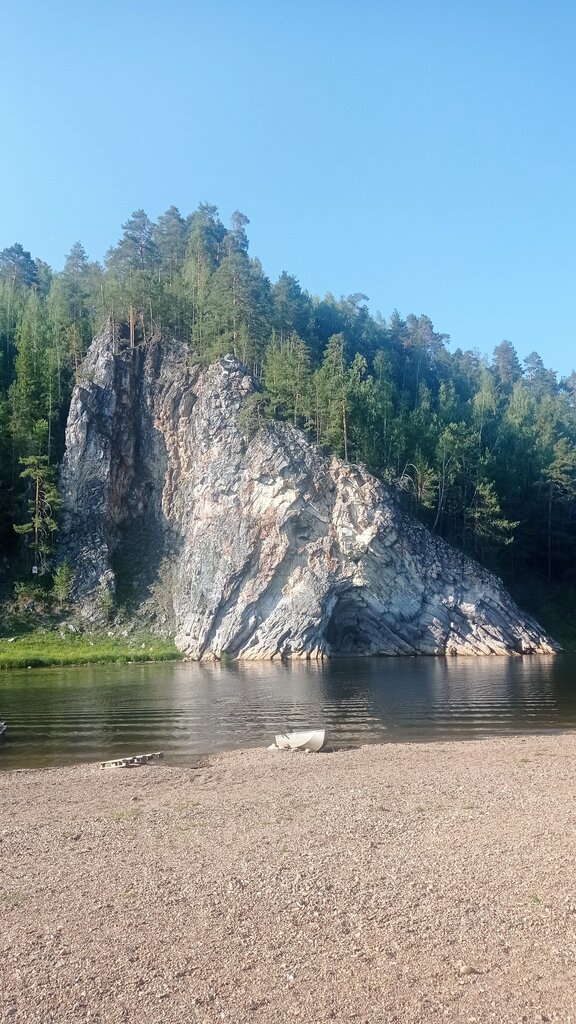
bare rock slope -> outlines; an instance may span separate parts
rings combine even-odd
[[[72,396],[62,477],[65,505],[61,552],[75,567],[74,598],[81,615],[96,619],[113,593],[175,635],[178,646],[192,658],[318,658],[326,655],[551,653],[558,648],[536,623],[519,610],[496,577],[445,544],[417,522],[401,513],[384,486],[361,468],[326,456],[299,431],[285,424],[266,422],[249,441],[238,428],[237,418],[243,399],[254,390],[253,380],[238,361],[228,357],[205,369],[190,365],[188,350],[177,343],[157,340],[132,350],[125,344],[118,350],[109,330],[93,341]]]

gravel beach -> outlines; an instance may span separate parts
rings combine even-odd
[[[88,766],[0,773],[0,1019],[16,1024],[245,1022],[299,1021],[418,1022],[576,1022],[576,733],[423,744],[393,744],[315,755],[253,750],[214,756],[189,769],[161,763],[128,770]]]

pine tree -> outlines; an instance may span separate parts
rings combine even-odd
[[[112,248],[107,255],[107,264],[120,275],[124,276],[136,271],[150,271],[157,268],[160,260],[158,248],[154,239],[154,226],[143,209],[137,209],[123,226],[123,235],[116,247]]]
[[[131,305],[135,308],[144,339],[159,329],[167,311],[163,286],[159,277],[160,255],[154,239],[154,226],[143,209],[136,210],[123,226],[123,235],[117,246],[108,251],[106,262],[107,270],[104,283],[105,299],[108,312],[112,312],[117,319],[128,321]]]
[[[349,397],[344,334],[338,333],[330,338],[324,354],[322,365],[314,374],[316,405],[315,413],[316,423],[316,438],[321,443],[327,443],[346,460],[348,459],[348,411]]]
[[[245,253],[237,251],[223,258],[211,279],[206,305],[204,328],[206,342],[205,347],[212,358],[231,352],[259,373],[264,351],[271,332],[271,298],[269,281],[264,275],[259,261],[249,259]]]
[[[284,271],[272,288],[273,310],[273,326],[281,341],[293,334],[297,335],[305,340],[310,337],[312,314],[312,306],[309,296],[303,292],[297,279]]]
[[[70,563],[66,560],[59,564],[55,570],[53,580],[53,594],[57,601],[59,609],[61,609],[70,596],[74,580],[74,572]]]
[[[294,424],[306,425],[309,420],[311,408],[311,362],[308,348],[299,336],[293,333],[283,340],[275,335],[265,351],[263,373],[263,383],[273,415],[291,419]]]
[[[547,532],[547,574],[548,582],[552,582],[552,561],[554,540],[561,524],[556,522],[556,531],[554,531],[554,516],[555,506],[570,517],[574,515],[573,504],[576,498],[576,446],[570,443],[567,438],[562,437],[554,444],[553,457],[544,471],[548,491]]]
[[[15,379],[10,389],[12,431],[18,450],[22,453],[30,452],[30,444],[34,434],[34,425],[38,420],[48,421],[50,412],[48,366],[46,358],[50,338],[45,308],[36,291],[31,291],[18,328],[16,341],[17,353],[15,361]]]
[[[188,236],[186,223],[176,206],[171,206],[165,213],[160,216],[152,232],[152,239],[158,254],[161,278],[167,283],[168,287],[172,287],[177,275],[182,268],[186,255]]]
[[[516,352],[511,343],[507,340],[503,340],[494,350],[493,357],[493,365],[500,383],[505,389],[510,390],[513,386],[522,376],[522,372],[519,360]]]
[[[214,206],[204,203],[187,219],[188,243],[185,260],[181,271],[182,293],[189,312],[189,327],[192,350],[202,356],[207,356],[214,333],[207,324],[210,287],[211,279],[222,256],[222,244],[226,231],[218,217],[218,209]]]
[[[47,456],[41,455],[26,456],[20,460],[23,469],[20,474],[21,479],[29,483],[31,492],[28,502],[28,520],[24,523],[15,525],[14,529],[19,535],[27,536],[34,565],[40,574],[46,570],[49,557],[53,548],[53,536],[57,528],[56,515],[60,502],[55,481],[55,467],[49,465]]]
[[[467,512],[473,537],[474,551],[475,556],[486,560],[488,556],[493,557],[501,548],[512,544],[514,537],[514,532],[519,524],[506,518],[503,514],[495,487],[491,481],[484,479],[479,479],[476,484],[471,505]]]
[[[24,250],[20,243],[16,243],[0,252],[0,279],[8,282],[14,287],[31,287],[37,283],[37,266],[28,251]]]

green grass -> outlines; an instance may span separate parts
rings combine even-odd
[[[147,634],[136,634],[124,637],[95,634],[66,635],[62,638],[57,630],[39,631],[14,636],[10,642],[8,638],[0,638],[0,669],[30,668],[73,665],[162,661],[179,660],[182,656],[171,640],[166,640]]]

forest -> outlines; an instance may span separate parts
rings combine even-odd
[[[521,363],[511,342],[502,340],[489,359],[474,351],[448,350],[449,336],[437,333],[427,315],[371,315],[365,294],[313,296],[287,271],[271,283],[258,259],[249,255],[248,218],[236,210],[226,228],[215,206],[203,203],[187,217],[171,206],[155,223],[140,209],[123,226],[121,238],[108,252],[103,264],[89,260],[81,243],[74,244],[60,273],[16,243],[0,251],[0,560],[5,586],[22,586],[34,568],[51,586],[55,567],[51,558],[58,526],[58,466],[63,454],[67,411],[78,367],[93,337],[110,316],[120,325],[132,319],[140,345],[158,332],[187,342],[192,359],[206,363],[232,351],[262,384],[243,409],[243,430],[254,431],[267,416],[288,421],[303,429],[311,439],[345,459],[364,464],[393,490],[404,509],[424,521],[434,532],[499,573],[524,605],[547,619],[558,607],[565,622],[574,618],[576,588],[576,373],[559,380],[535,351]]]

